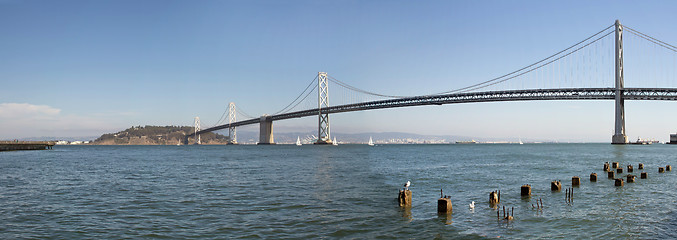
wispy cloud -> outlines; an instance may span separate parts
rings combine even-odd
[[[45,105],[34,105],[26,103],[0,103],[0,118],[13,118],[31,116],[53,116],[58,115],[62,110],[55,108]]]
[[[4,139],[8,139],[28,137],[53,136],[58,137],[81,136],[93,136],[108,132],[112,130],[120,128],[120,124],[111,121],[111,117],[96,116],[96,114],[89,116],[70,114],[63,114],[61,109],[45,105],[36,105],[28,103],[0,103],[0,138]]]

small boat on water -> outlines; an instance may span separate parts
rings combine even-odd
[[[296,145],[299,146],[301,146],[302,145],[300,139],[300,137],[297,137]]]
[[[524,144],[521,139],[520,137],[519,142],[519,144],[522,145]]]
[[[368,144],[370,146],[374,146],[374,143],[371,136],[370,137]]]
[[[638,137],[637,141],[636,142],[632,142],[629,144],[644,145],[649,145],[655,143],[659,143],[659,141],[655,140],[642,139]]]
[[[338,141],[337,143],[336,138],[335,136],[332,142],[332,145],[338,145]]]

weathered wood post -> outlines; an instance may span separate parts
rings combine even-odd
[[[489,201],[491,206],[494,206],[500,203],[500,202],[497,191],[494,191],[490,193],[489,197]]]
[[[664,172],[664,168],[663,167],[659,167],[658,170],[659,173],[663,173]]]
[[[641,179],[646,179],[648,176],[649,175],[645,172],[642,172],[640,176]]]
[[[521,186],[521,196],[524,197],[530,197],[531,193],[531,186],[528,184],[526,184]]]
[[[666,171],[671,171],[671,165],[667,165],[665,168]]]
[[[442,197],[444,198],[439,198],[437,202],[437,209],[438,213],[440,213],[447,214],[452,212],[452,204],[450,198],[446,198]]]
[[[637,176],[633,175],[627,175],[626,178],[627,178],[627,182],[630,183],[634,183],[635,181],[635,177]]]
[[[612,168],[615,169],[619,168],[619,162],[613,162],[612,164]]]
[[[559,181],[552,181],[551,184],[551,191],[561,191],[562,185],[561,187],[561,182]]]
[[[572,177],[572,186],[580,186],[580,178],[581,177],[576,176]]]
[[[400,207],[411,207],[412,201],[412,192],[409,190],[400,190],[399,193],[398,198],[398,202]]]
[[[615,177],[615,172],[611,171],[607,172],[608,174],[608,178],[610,179],[614,179]]]
[[[592,182],[596,182],[597,180],[597,174],[593,172],[593,173],[590,174],[590,181]]]
[[[624,186],[624,183],[622,178],[619,178],[615,179],[615,186]]]
[[[605,162],[603,168],[604,171],[607,172],[610,170],[610,167],[608,162]]]
[[[633,171],[633,166],[632,165],[628,165],[627,167],[627,171],[628,173],[632,173]]]
[[[621,173],[623,173],[623,168],[618,168],[617,167],[616,172],[620,174]]]
[[[644,169],[644,165],[641,163],[638,164],[638,169]]]

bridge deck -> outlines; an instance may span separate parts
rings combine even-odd
[[[322,112],[331,114],[336,113],[402,107],[464,103],[485,102],[518,101],[553,100],[614,100],[616,88],[573,88],[571,89],[539,89],[460,93],[440,95],[429,95],[391,99],[334,106],[328,108],[322,109]],[[677,101],[677,88],[624,88],[622,92],[624,100],[658,100]],[[314,116],[318,115],[318,108],[270,116],[273,121],[310,116]],[[196,132],[200,134],[228,128],[232,126],[235,127],[260,123],[259,117],[230,124],[219,125]],[[196,135],[194,133],[186,136],[186,138]]]

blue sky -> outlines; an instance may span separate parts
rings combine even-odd
[[[359,88],[394,95],[419,95],[455,89],[490,79],[523,67],[565,48],[620,20],[624,24],[674,45],[677,41],[675,28],[677,3],[670,1],[563,1],[158,1],[30,1],[0,0],[0,84],[0,139],[40,136],[93,136],[121,130],[133,125],[192,125],[193,117],[199,116],[204,125],[211,125],[219,119],[230,101],[251,115],[272,114],[290,103],[320,71]],[[332,132],[341,133],[396,131],[429,134],[578,141],[610,141],[613,129],[613,101],[552,101],[545,102],[478,103],[379,110],[331,115]],[[677,132],[675,102],[626,102],[628,138],[644,137],[667,140],[669,132]],[[316,117],[275,122],[275,131],[311,131],[317,128]],[[256,132],[259,126],[242,127]]]

